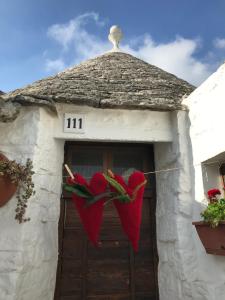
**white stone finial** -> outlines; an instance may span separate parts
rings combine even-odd
[[[118,27],[120,26],[115,25],[110,28],[110,32],[108,36],[109,41],[112,42],[113,46],[113,49],[110,51],[120,51],[119,46],[119,44],[123,36],[123,34],[120,28]]]

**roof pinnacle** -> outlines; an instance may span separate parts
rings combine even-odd
[[[119,48],[119,44],[123,36],[122,30],[121,30],[119,26],[115,25],[110,28],[110,32],[108,36],[109,41],[113,44],[113,49],[110,51],[115,52],[120,52],[121,50]]]

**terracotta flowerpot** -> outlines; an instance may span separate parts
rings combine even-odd
[[[17,185],[13,184],[10,179],[9,177],[5,176],[0,176],[0,207],[1,207],[7,203],[12,197],[15,193],[17,189]],[[0,161],[3,160],[7,160],[7,158],[2,154],[0,154]]]
[[[205,249],[208,254],[218,255],[225,256],[225,221],[219,223],[219,224],[216,228],[212,228],[209,224],[201,221],[202,222],[194,222],[192,223],[195,227],[201,241]]]

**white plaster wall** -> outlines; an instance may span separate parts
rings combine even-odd
[[[182,111],[171,113],[173,132],[173,143],[155,143],[155,158],[156,170],[161,170],[173,168],[179,169],[168,172],[164,172],[156,174],[157,192],[157,209],[156,213],[157,231],[157,239],[159,259],[158,274],[160,300],[186,300],[190,299],[201,300],[205,299],[201,292],[196,294],[194,286],[197,285],[201,291],[201,285],[197,283],[197,258],[195,254],[195,247],[193,237],[192,221],[193,203],[193,194],[192,190],[193,180],[193,174],[191,148],[189,137],[189,122],[187,112]]]
[[[194,195],[193,199],[194,205],[193,220],[200,220],[200,212],[204,209],[205,205],[202,171],[201,163],[202,163],[212,158],[225,151],[225,140],[224,136],[225,120],[224,116],[225,106],[225,63],[222,66],[185,100],[184,103],[189,107],[189,116],[191,124],[190,130],[190,134],[193,152],[193,159],[195,174],[194,178],[195,182]],[[196,289],[196,293],[202,291],[202,299],[211,300],[225,299],[225,257],[206,254],[193,226],[193,231],[195,243],[195,247],[198,257],[198,267]]]
[[[15,197],[5,206],[0,209],[0,226],[1,230],[0,241],[0,299],[9,300],[48,300],[53,299],[58,253],[58,224],[60,201],[63,152],[63,141],[57,141],[53,139],[54,119],[55,117],[49,114],[43,109],[31,108],[24,108],[17,119],[12,123],[0,124],[0,150],[9,157],[23,163],[29,158],[33,159],[35,175],[34,179],[36,195],[31,198],[27,210],[27,214],[31,219],[31,221],[20,225],[14,220],[16,203]]]
[[[58,222],[62,175],[62,166],[65,140],[117,141],[122,142],[154,142],[156,169],[179,167],[177,171],[161,173],[157,174],[157,231],[159,259],[159,278],[160,300],[177,300],[181,299],[214,300],[211,296],[214,286],[206,285],[206,280],[199,277],[195,244],[193,238],[194,232],[191,224],[193,212],[193,200],[194,196],[191,186],[193,186],[194,172],[192,168],[192,151],[189,139],[189,123],[186,111],[170,113],[145,111],[105,110],[83,107],[78,107],[64,104],[58,106],[58,116],[50,114],[42,108],[24,108],[17,120],[10,124],[0,124],[1,150],[10,157],[24,162],[29,157],[33,160],[36,173],[34,177],[36,194],[30,201],[26,214],[31,217],[31,222],[19,226],[14,220],[15,198],[0,210],[0,228],[5,229],[0,236],[0,294],[4,300],[53,300],[58,251]],[[84,113],[86,117],[86,134],[63,133],[63,113]],[[216,293],[223,289],[221,284]]]
[[[9,203],[0,209],[0,226],[1,230],[0,239],[0,291],[1,299],[9,300],[16,299],[17,285],[21,273],[23,269],[24,254],[23,252],[22,233],[26,226],[27,225],[18,225],[14,219],[15,215],[16,201],[14,197]],[[33,109],[28,111],[22,111],[17,120],[12,123],[8,123],[6,124],[0,123],[0,150],[10,158],[18,161],[24,163],[27,157],[33,159],[34,155],[34,151],[36,144],[38,129],[37,131],[39,120],[39,113],[37,109]],[[29,127],[31,123],[33,127]]]
[[[170,116],[170,112],[160,112],[144,110],[131,110],[109,109],[103,109],[72,105],[58,104],[57,107],[58,115],[59,119],[56,121],[54,135],[57,138],[70,140],[72,139],[79,140],[111,141],[130,141],[137,142],[170,141],[172,140]],[[69,113],[84,114],[85,118],[85,133],[81,134],[67,133],[63,133],[63,123],[64,113]]]
[[[158,141],[167,142],[172,140],[170,114],[163,112],[112,110],[105,110],[67,105],[58,105],[58,116],[48,113],[44,108],[29,107],[23,108],[18,118],[12,123],[0,124],[0,150],[10,158],[23,163],[29,158],[33,159],[35,173],[34,179],[36,194],[30,199],[26,214],[31,218],[30,222],[20,225],[14,220],[16,203],[15,197],[7,205],[0,209],[0,226],[1,230],[0,241],[0,300],[52,300],[54,295],[58,250],[58,222],[60,210],[60,200],[62,176],[62,166],[64,154],[64,141],[69,140],[115,141],[122,142],[132,141],[137,142],[154,142]],[[86,118],[86,133],[80,134],[63,133],[63,115],[67,112],[84,113]]]

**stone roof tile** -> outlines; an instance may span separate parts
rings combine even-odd
[[[70,103],[78,105],[86,105],[101,108],[149,109],[152,110],[170,110],[183,109],[181,102],[183,97],[190,94],[195,88],[185,81],[159,68],[149,64],[131,55],[120,52],[110,52],[101,56],[84,62],[77,66],[68,69],[53,76],[37,81],[32,84],[4,95],[5,99],[25,105],[40,105],[54,108],[55,103]]]

